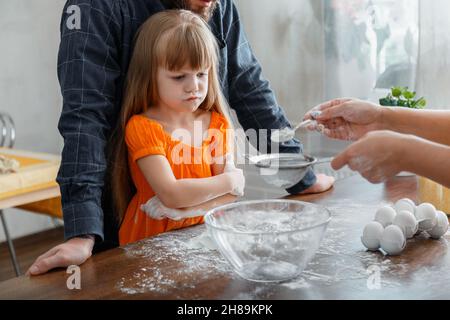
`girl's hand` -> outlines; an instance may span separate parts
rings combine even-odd
[[[231,194],[237,196],[243,196],[244,194],[245,182],[245,177],[243,173],[243,170],[236,168],[234,163],[234,159],[232,155],[227,155],[226,158],[226,162],[224,172],[225,175],[227,175],[230,181],[231,187]]]
[[[404,135],[389,131],[378,131],[369,133],[357,142],[353,144],[333,160],[331,164],[334,170],[339,170],[347,164],[351,170],[358,172],[371,183],[381,183],[394,176],[403,170],[407,159],[405,155],[406,150],[410,136]]]
[[[171,220],[178,221],[183,219],[204,216],[207,212],[203,210],[195,210],[189,211],[178,209],[172,209],[165,206],[164,205],[157,196],[152,197],[147,203],[141,206],[141,210],[146,213],[148,217],[157,220],[162,220],[166,218]]]
[[[314,112],[320,111],[320,115],[315,118],[318,124],[317,126],[311,126],[307,129],[314,130],[318,130],[329,138],[341,140],[354,141],[359,139],[369,132],[382,128],[382,112],[383,108],[372,103],[353,99],[336,99],[317,106],[311,110],[305,115],[304,119],[312,119]]]
[[[27,276],[33,276],[43,274],[54,268],[64,268],[73,265],[82,265],[87,259],[91,257],[94,244],[94,239],[80,238],[72,238],[66,242],[51,249],[36,259],[36,260],[26,273]]]
[[[178,219],[175,219],[175,215],[173,211],[179,211],[181,210],[171,209],[165,206],[164,205],[157,196],[154,196],[143,205],[141,205],[140,209],[144,212],[145,212],[148,217],[157,220],[162,220],[166,218],[169,218],[173,220],[180,220],[181,218],[182,217],[178,217]]]
[[[244,196],[245,182],[245,177],[242,169],[235,168],[231,171],[225,172],[224,174],[228,175],[229,178],[231,182],[232,187],[231,188],[230,194],[240,197]]]

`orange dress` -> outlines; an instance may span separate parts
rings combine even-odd
[[[119,231],[120,246],[165,232],[203,223],[203,217],[189,218],[178,221],[168,219],[154,220],[139,208],[153,197],[155,193],[137,165],[137,160],[152,155],[161,155],[167,158],[176,179],[197,178],[207,178],[212,176],[212,158],[220,157],[228,152],[226,140],[226,131],[229,127],[226,118],[216,112],[211,112],[211,118],[207,138],[204,139],[201,147],[188,146],[179,140],[172,138],[170,134],[165,131],[160,123],[142,115],[135,115],[129,121],[126,128],[125,138],[128,149],[128,159],[132,180],[137,190],[128,207]],[[191,161],[180,161],[180,157],[185,160],[187,155]]]

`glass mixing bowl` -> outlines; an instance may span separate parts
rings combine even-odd
[[[205,215],[205,222],[209,235],[216,243],[221,253],[232,266],[237,274],[247,280],[261,282],[277,282],[289,280],[299,276],[314,256],[319,247],[327,227],[331,219],[331,215],[328,209],[314,204],[291,200],[264,200],[260,201],[246,201],[230,204],[213,209]]]

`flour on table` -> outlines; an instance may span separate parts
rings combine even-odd
[[[210,234],[206,231],[204,232],[198,236],[194,237],[184,244],[188,249],[201,249],[218,250],[217,246],[213,239],[208,235]]]
[[[0,174],[14,173],[17,172],[20,166],[20,164],[17,160],[5,157],[6,156],[0,155]]]
[[[158,298],[166,294],[176,292],[178,299],[198,299],[196,287],[211,279],[218,278],[232,278],[236,277],[231,268],[218,251],[208,249],[204,224],[174,232],[165,233],[155,237],[124,247],[127,256],[139,258],[140,264],[135,272],[122,277],[115,286],[122,292],[129,295],[155,293]],[[171,265],[177,267],[169,267]]]

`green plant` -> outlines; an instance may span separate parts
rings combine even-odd
[[[407,87],[392,87],[390,93],[385,97],[380,99],[379,103],[383,106],[394,106],[411,108],[416,109],[423,109],[427,106],[427,101],[422,97],[415,100],[416,92],[409,91]]]

